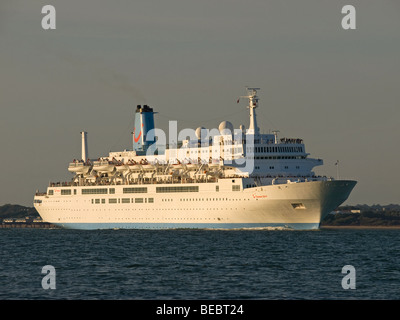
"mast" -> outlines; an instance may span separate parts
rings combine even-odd
[[[248,95],[246,96],[241,96],[241,98],[245,98],[249,99],[249,105],[246,107],[249,109],[250,113],[250,123],[249,128],[247,131],[248,134],[259,134],[259,129],[257,125],[256,114],[255,110],[258,106],[258,103],[259,99],[257,95],[257,90],[260,90],[260,88],[252,88],[246,87]]]

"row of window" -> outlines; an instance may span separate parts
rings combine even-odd
[[[123,188],[123,193],[147,193],[147,187],[130,187],[128,188]]]
[[[200,150],[191,150],[186,152],[187,155],[191,154],[192,155],[199,155],[203,153],[210,154],[219,154],[220,150],[220,149],[204,149]],[[242,148],[241,147],[237,148],[227,147],[225,148],[223,148],[223,152],[230,152],[237,153],[242,152]]]
[[[306,157],[304,156],[255,156],[254,159],[264,159],[268,160],[285,159],[306,159]]]
[[[247,152],[251,152],[268,153],[278,153],[276,152],[285,153],[295,153],[304,152],[303,147],[292,147],[287,146],[283,147],[247,147]]]
[[[156,193],[170,193],[191,192],[199,192],[199,186],[172,186],[170,187],[156,187]],[[88,189],[82,189],[82,195],[105,194],[115,194],[115,188],[92,188]],[[123,188],[123,194],[138,193],[147,193],[147,187],[137,187],[135,188],[131,187]],[[72,195],[72,189],[61,189],[61,195]],[[240,185],[232,185],[232,191],[240,191]],[[48,190],[48,195],[54,195],[54,189]],[[73,188],[74,195],[77,195],[77,190]],[[216,191],[219,192],[219,186],[216,186]]]
[[[232,201],[251,200],[246,198],[242,199],[236,198],[231,199],[229,198],[225,198],[221,197],[223,198],[182,198],[178,200],[182,202],[189,201],[202,201],[200,202],[209,201]],[[168,200],[163,200],[166,201]],[[170,201],[169,199],[168,201]]]
[[[108,194],[108,188],[95,188],[91,189],[82,189],[82,195],[97,194]],[[115,192],[115,188],[110,188],[110,194],[114,194]]]
[[[199,192],[199,187],[197,186],[175,186],[171,187],[156,187],[156,193],[168,193],[185,192]]]
[[[114,199],[109,199],[108,203],[112,204],[121,203],[154,203],[154,198],[117,198],[112,198]],[[237,200],[241,200],[239,199],[217,198],[181,198],[180,200],[181,202],[190,201],[220,201]],[[306,208],[303,203],[293,203],[291,204],[294,209],[306,209]],[[92,199],[92,204],[104,204],[106,203],[105,199]],[[172,199],[163,199],[163,201],[172,201]],[[254,185],[246,185],[246,187],[251,187]],[[249,199],[245,199],[243,200],[247,200]]]
[[[154,198],[110,198],[112,199],[108,199],[108,203],[112,204],[123,203],[154,203]],[[239,199],[217,198],[182,198],[178,200],[182,202],[191,201],[228,201],[241,200]],[[93,199],[91,200],[92,204],[104,204],[106,203],[106,199]],[[169,202],[173,201],[173,199],[162,199],[162,202]],[[245,187],[250,187],[254,186],[255,188],[255,185],[248,185]],[[246,200],[248,199],[243,199]]]
[[[232,191],[240,191],[240,185],[232,185]],[[216,188],[216,192],[219,192],[219,187],[217,184]]]
[[[81,191],[82,195],[104,194],[115,194],[115,188],[86,188]],[[135,188],[131,187],[129,188],[123,188],[123,192],[124,194],[131,193],[147,193],[147,187],[137,187]],[[61,195],[71,195],[72,193],[71,189],[61,189]],[[54,195],[54,189],[50,189],[48,192],[48,195]],[[76,195],[78,190],[74,189],[73,188],[74,195]]]
[[[271,170],[273,170],[276,168],[273,166],[269,166],[270,171]],[[285,171],[286,170],[289,169],[289,166],[284,166]],[[255,169],[260,169],[260,167],[259,166],[255,166]],[[294,168],[299,169],[300,169],[300,166],[297,166]]]
[[[126,203],[154,203],[154,198],[111,198],[107,200],[109,204]],[[106,203],[106,199],[93,199],[91,200],[92,204],[104,204]]]

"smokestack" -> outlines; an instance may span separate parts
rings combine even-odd
[[[138,151],[146,151],[149,146],[155,142],[155,138],[148,138],[147,134],[150,130],[154,129],[154,114],[157,112],[153,112],[153,108],[152,108],[147,105],[137,105],[135,115],[135,119],[133,135],[133,150]]]
[[[85,131],[81,132],[82,142],[82,159],[83,161],[87,161],[88,157],[88,151],[87,136],[87,132],[83,132]]]

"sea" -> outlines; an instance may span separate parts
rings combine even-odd
[[[400,229],[324,229],[312,231],[299,231],[276,229],[228,230],[99,230],[35,229],[25,228],[21,229],[0,229],[0,300],[198,300],[366,300],[396,300],[400,298]]]

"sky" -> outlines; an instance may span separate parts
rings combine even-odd
[[[337,176],[335,162],[339,160],[340,177],[359,181],[345,204],[381,204],[400,203],[400,12],[400,3],[396,0],[247,0],[134,0],[68,0],[1,0],[0,5],[0,165],[2,169],[0,189],[0,205],[9,203],[32,206],[35,190],[45,191],[49,182],[69,181],[73,175],[67,171],[68,163],[81,154],[80,131],[88,131],[89,157],[107,156],[109,152],[132,148],[132,135],[135,109],[137,104],[148,104],[158,112],[155,116],[156,127],[167,130],[169,120],[178,120],[178,129],[199,127],[216,128],[222,120],[231,121],[236,129],[241,124],[250,125],[245,101],[236,104],[238,96],[246,94],[245,86],[260,87],[257,120],[262,132],[280,131],[280,137],[303,138],[309,156],[324,159],[324,166],[315,169],[316,174]],[[43,30],[42,25],[42,6],[53,5],[56,11],[56,29]],[[349,4],[356,8],[356,29],[342,29],[342,7]]]

